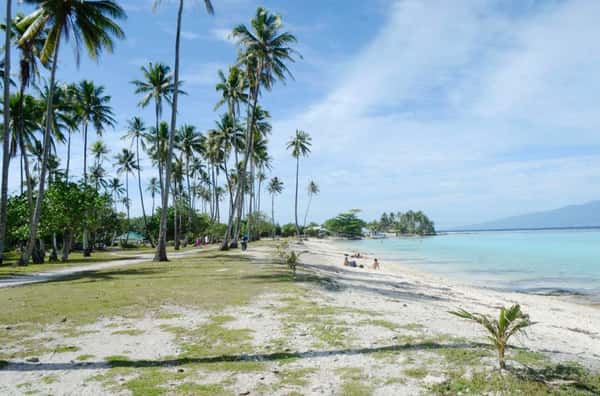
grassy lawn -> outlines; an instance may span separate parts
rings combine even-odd
[[[444,335],[433,335],[418,324],[397,324],[385,319],[380,313],[333,305],[317,297],[327,281],[301,270],[295,282],[286,267],[268,262],[251,263],[239,252],[203,251],[165,263],[146,262],[121,268],[97,271],[55,281],[11,289],[0,289],[0,301],[4,302],[0,315],[0,369],[6,362],[51,353],[72,353],[74,365],[102,361],[110,366],[85,380],[100,384],[108,392],[128,391],[135,395],[186,394],[227,395],[241,392],[235,386],[237,379],[276,377],[268,383],[259,381],[247,389],[254,394],[269,394],[284,389],[286,394],[301,394],[312,389],[311,381],[324,367],[310,360],[312,352],[331,354],[336,360],[348,355],[367,359],[358,368],[355,361],[328,369],[332,377],[338,378],[338,394],[367,395],[380,387],[419,383],[425,394],[577,394],[590,395],[600,391],[600,376],[575,365],[555,365],[543,355],[521,350],[510,351],[510,359],[523,367],[500,375],[495,368],[494,355],[490,348]],[[126,353],[99,357],[68,343],[49,348],[53,335],[45,333],[48,328],[75,336],[86,333],[80,326],[96,323],[101,319],[117,317],[137,320],[149,315],[167,320],[173,314],[164,311],[164,306],[175,306],[202,313],[206,319],[194,326],[156,325],[172,336],[178,348],[178,353],[159,360],[137,360]],[[273,336],[259,345],[254,344],[254,330],[234,325],[248,305],[266,293],[278,296],[267,304],[283,330],[277,337]],[[365,347],[360,338],[347,336],[361,324],[395,332],[395,341],[387,340]],[[120,329],[111,322],[111,333],[125,337],[133,337],[144,333],[134,328]],[[384,370],[367,373],[364,369],[370,365],[393,368],[393,376],[378,375]],[[295,348],[294,341],[307,336],[308,354]],[[441,379],[435,383],[427,385],[422,381],[431,375]],[[52,384],[60,380],[48,374],[42,382]],[[269,240],[261,246],[274,245]]]
[[[82,252],[74,252],[70,254],[68,262],[63,263],[59,261],[54,263],[45,262],[44,264],[30,264],[26,266],[15,266],[20,256],[15,252],[6,253],[4,261],[0,266],[0,278],[9,276],[20,275],[36,272],[50,271],[69,267],[85,265],[91,263],[104,262],[135,258],[142,254],[151,254],[156,250],[149,246],[147,247],[131,248],[127,249],[113,248],[103,251],[94,251],[90,257],[84,257]],[[183,252],[194,249],[193,244],[186,247],[182,247],[179,252]],[[167,249],[168,252],[175,252],[174,247],[170,246]]]

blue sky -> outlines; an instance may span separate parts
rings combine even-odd
[[[322,221],[345,209],[360,208],[365,219],[378,218],[382,211],[422,209],[441,227],[466,224],[600,198],[600,114],[597,100],[600,90],[600,27],[595,17],[600,14],[600,1],[516,1],[444,0],[298,1],[214,0],[216,16],[208,17],[198,2],[189,2],[183,24],[182,75],[188,95],[182,99],[180,120],[205,130],[212,127],[219,113],[214,112],[216,72],[235,61],[236,47],[227,40],[227,32],[238,23],[247,23],[258,4],[282,15],[288,30],[297,35],[303,59],[291,67],[296,79],[279,85],[262,99],[265,107],[272,112],[274,127],[270,147],[275,160],[272,174],[283,178],[287,190],[276,200],[276,216],[281,223],[293,220],[294,164],[284,144],[298,127],[313,136],[313,153],[301,163],[301,212],[307,203],[305,188],[309,180],[316,180],[322,192],[313,202],[311,220]],[[105,85],[112,98],[119,125],[103,137],[115,154],[126,143],[120,140],[127,118],[139,114],[152,124],[152,110],[139,110],[130,81],[140,77],[140,66],[150,61],[172,62],[176,3],[167,0],[153,13],[150,0],[122,1],[129,17],[124,26],[128,39],[118,44],[114,54],[106,54],[98,64],[84,58],[77,69],[70,49],[64,47],[58,76],[63,82],[88,78]],[[75,171],[82,164],[81,136],[75,136]],[[144,163],[144,179],[152,177],[154,169]],[[18,170],[15,162],[11,186],[16,190]],[[133,214],[141,212],[134,198]]]

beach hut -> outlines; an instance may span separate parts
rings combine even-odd
[[[137,232],[133,231],[129,231],[129,232],[119,235],[116,239],[116,241],[120,244],[126,243],[136,245],[143,245],[145,241],[145,237],[141,234]]]

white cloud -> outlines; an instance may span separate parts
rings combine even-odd
[[[215,28],[210,30],[210,35],[211,33],[212,38],[228,43],[233,44],[235,44],[235,40],[231,37],[231,29],[221,28]]]
[[[332,215],[331,208],[363,207],[367,217],[376,216],[384,210],[406,209],[414,205],[430,212],[444,225],[468,224],[487,218],[598,198],[600,190],[590,183],[600,178],[599,161],[576,153],[563,154],[560,148],[576,146],[600,147],[600,114],[596,111],[600,81],[597,72],[600,66],[600,27],[593,18],[600,12],[600,3],[592,1],[562,2],[537,9],[526,15],[513,16],[488,2],[476,1],[449,2],[408,0],[393,2],[386,22],[376,37],[344,66],[334,87],[324,98],[290,119],[277,121],[274,130],[289,131],[300,128],[311,132],[314,144],[312,157],[305,162],[304,175],[317,175],[321,182],[322,217]],[[276,169],[290,159],[283,150],[285,134],[274,138]]]
[[[206,63],[200,64],[185,68],[182,74],[182,79],[184,82],[184,90],[189,86],[205,86],[209,85],[214,86],[218,80],[217,74],[219,69],[223,70],[227,70],[227,65],[223,63],[213,62],[208,62]]]

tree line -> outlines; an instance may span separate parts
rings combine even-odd
[[[119,24],[127,15],[115,0],[50,2],[42,0],[26,0],[36,8],[31,14],[12,17],[11,0],[7,0],[4,58],[0,63],[3,91],[3,153],[0,204],[0,256],[9,248],[21,246],[20,264],[43,261],[47,242],[52,246],[51,257],[56,257],[59,241],[63,246],[61,258],[66,260],[75,240],[80,241],[85,255],[89,255],[98,243],[113,243],[117,233],[138,228],[156,249],[155,261],[167,261],[166,246],[168,237],[172,237],[176,248],[207,232],[220,241],[222,250],[237,247],[241,235],[258,240],[269,221],[261,211],[261,192],[265,186],[271,197],[271,227],[274,234],[276,222],[274,213],[275,197],[283,191],[283,182],[275,176],[267,180],[272,161],[268,149],[268,137],[272,133],[271,114],[260,102],[277,83],[293,76],[288,67],[302,56],[294,49],[296,37],[283,29],[282,18],[259,6],[249,25],[240,24],[230,32],[238,47],[237,58],[227,71],[219,71],[215,90],[221,95],[213,110],[225,110],[208,131],[201,131],[193,125],[178,122],[178,96],[188,94],[179,78],[183,0],[178,0],[174,67],[162,62],[151,62],[140,67],[139,78],[132,81],[132,93],[138,97],[140,108],[152,107],[154,117],[150,122],[139,117],[129,119],[124,137],[129,147],[112,154],[102,137],[117,125],[107,88],[90,80],[68,83],[58,81],[56,74],[68,36],[78,59],[83,48],[92,60],[113,49],[116,41],[124,38],[125,34]],[[311,136],[298,129],[286,145],[296,162],[294,213],[296,235],[306,225],[311,199],[320,191],[315,182],[308,183],[309,202],[301,225],[298,205],[300,161],[310,153]],[[83,136],[82,178],[76,181],[71,160],[71,138],[76,132]],[[8,177],[11,161],[19,161],[19,194],[8,198]],[[156,173],[146,184],[142,178],[143,162],[151,161]],[[141,223],[129,215],[132,199],[138,199],[142,212]],[[17,49],[16,79],[11,78],[11,49]],[[56,153],[59,145],[66,145],[65,165]],[[215,13],[211,1],[203,2],[208,15]],[[152,204],[144,201],[144,192],[151,194]],[[136,186],[130,191],[130,178]],[[228,215],[222,215],[224,204]]]
[[[374,221],[368,224],[368,228],[372,231],[379,232],[385,232],[394,233],[398,235],[435,235],[435,229],[434,222],[429,219],[422,211],[414,211],[410,210],[406,212],[391,212],[382,214],[379,221]]]

